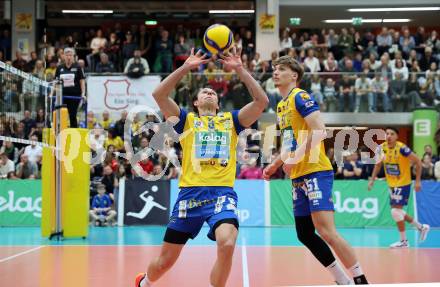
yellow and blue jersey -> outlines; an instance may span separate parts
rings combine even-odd
[[[411,164],[408,156],[412,153],[411,149],[401,142],[397,141],[393,148],[389,147],[387,142],[382,143],[379,147],[379,155],[382,159],[387,182],[390,187],[400,187],[412,184],[411,183]]]
[[[177,133],[185,135],[180,139],[183,154],[182,159],[182,172],[179,181],[179,187],[214,186],[220,186],[233,187],[236,175],[236,149],[239,133],[244,129],[240,124],[238,118],[238,109],[231,112],[218,113],[216,116],[198,116],[197,114],[180,109],[179,123],[174,127]]]
[[[298,88],[294,88],[287,97],[279,102],[277,108],[277,117],[278,125],[281,131],[282,139],[282,149],[287,150],[294,151],[307,139],[307,135],[312,132],[309,128],[304,118],[314,112],[319,111],[319,106],[315,100],[305,91]],[[333,170],[332,166],[325,152],[324,143],[322,142],[304,156],[298,163],[294,165],[291,171],[290,178],[294,179],[302,176],[321,171],[328,171]]]

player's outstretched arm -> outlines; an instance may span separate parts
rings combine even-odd
[[[234,69],[238,75],[241,81],[244,83],[253,99],[253,101],[242,108],[239,112],[238,117],[240,124],[244,127],[248,127],[252,125],[261,115],[267,106],[269,102],[267,95],[259,84],[243,66],[241,59],[241,49],[236,50],[234,46],[230,54],[226,55],[220,55],[221,63],[225,66]]]
[[[210,60],[205,60],[207,54],[203,55],[200,49],[195,55],[194,52],[194,48],[192,48],[190,56],[181,67],[176,70],[163,80],[156,88],[153,92],[153,96],[165,118],[169,117],[174,116],[178,117],[180,114],[180,110],[178,106],[169,96],[172,91],[179,82],[187,73],[203,64],[207,63]]]

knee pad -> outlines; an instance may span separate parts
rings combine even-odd
[[[392,208],[391,211],[392,218],[397,222],[403,221],[406,213],[403,209],[396,208]]]

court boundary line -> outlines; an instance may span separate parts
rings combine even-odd
[[[249,277],[248,262],[247,255],[246,242],[245,238],[242,238],[241,250],[242,254],[242,265],[243,283],[243,287],[249,287]]]
[[[41,245],[34,248],[30,249],[29,249],[25,251],[18,253],[14,255],[9,256],[5,258],[0,259],[0,263],[2,263],[18,257],[24,255],[28,254],[41,249],[45,247],[47,245]]]

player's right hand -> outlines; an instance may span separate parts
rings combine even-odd
[[[207,55],[202,53],[202,50],[199,50],[195,55],[194,52],[194,47],[193,49],[192,47],[190,56],[188,57],[184,63],[184,67],[189,68],[187,69],[192,70],[199,67],[201,64],[205,64],[209,62],[210,60],[211,59],[206,59]]]
[[[374,181],[370,180],[369,179],[368,186],[368,191],[371,191],[373,187],[374,183]]]
[[[275,165],[271,164],[270,164],[264,168],[263,173],[263,179],[266,180],[270,180],[270,177],[276,172],[277,168]]]

